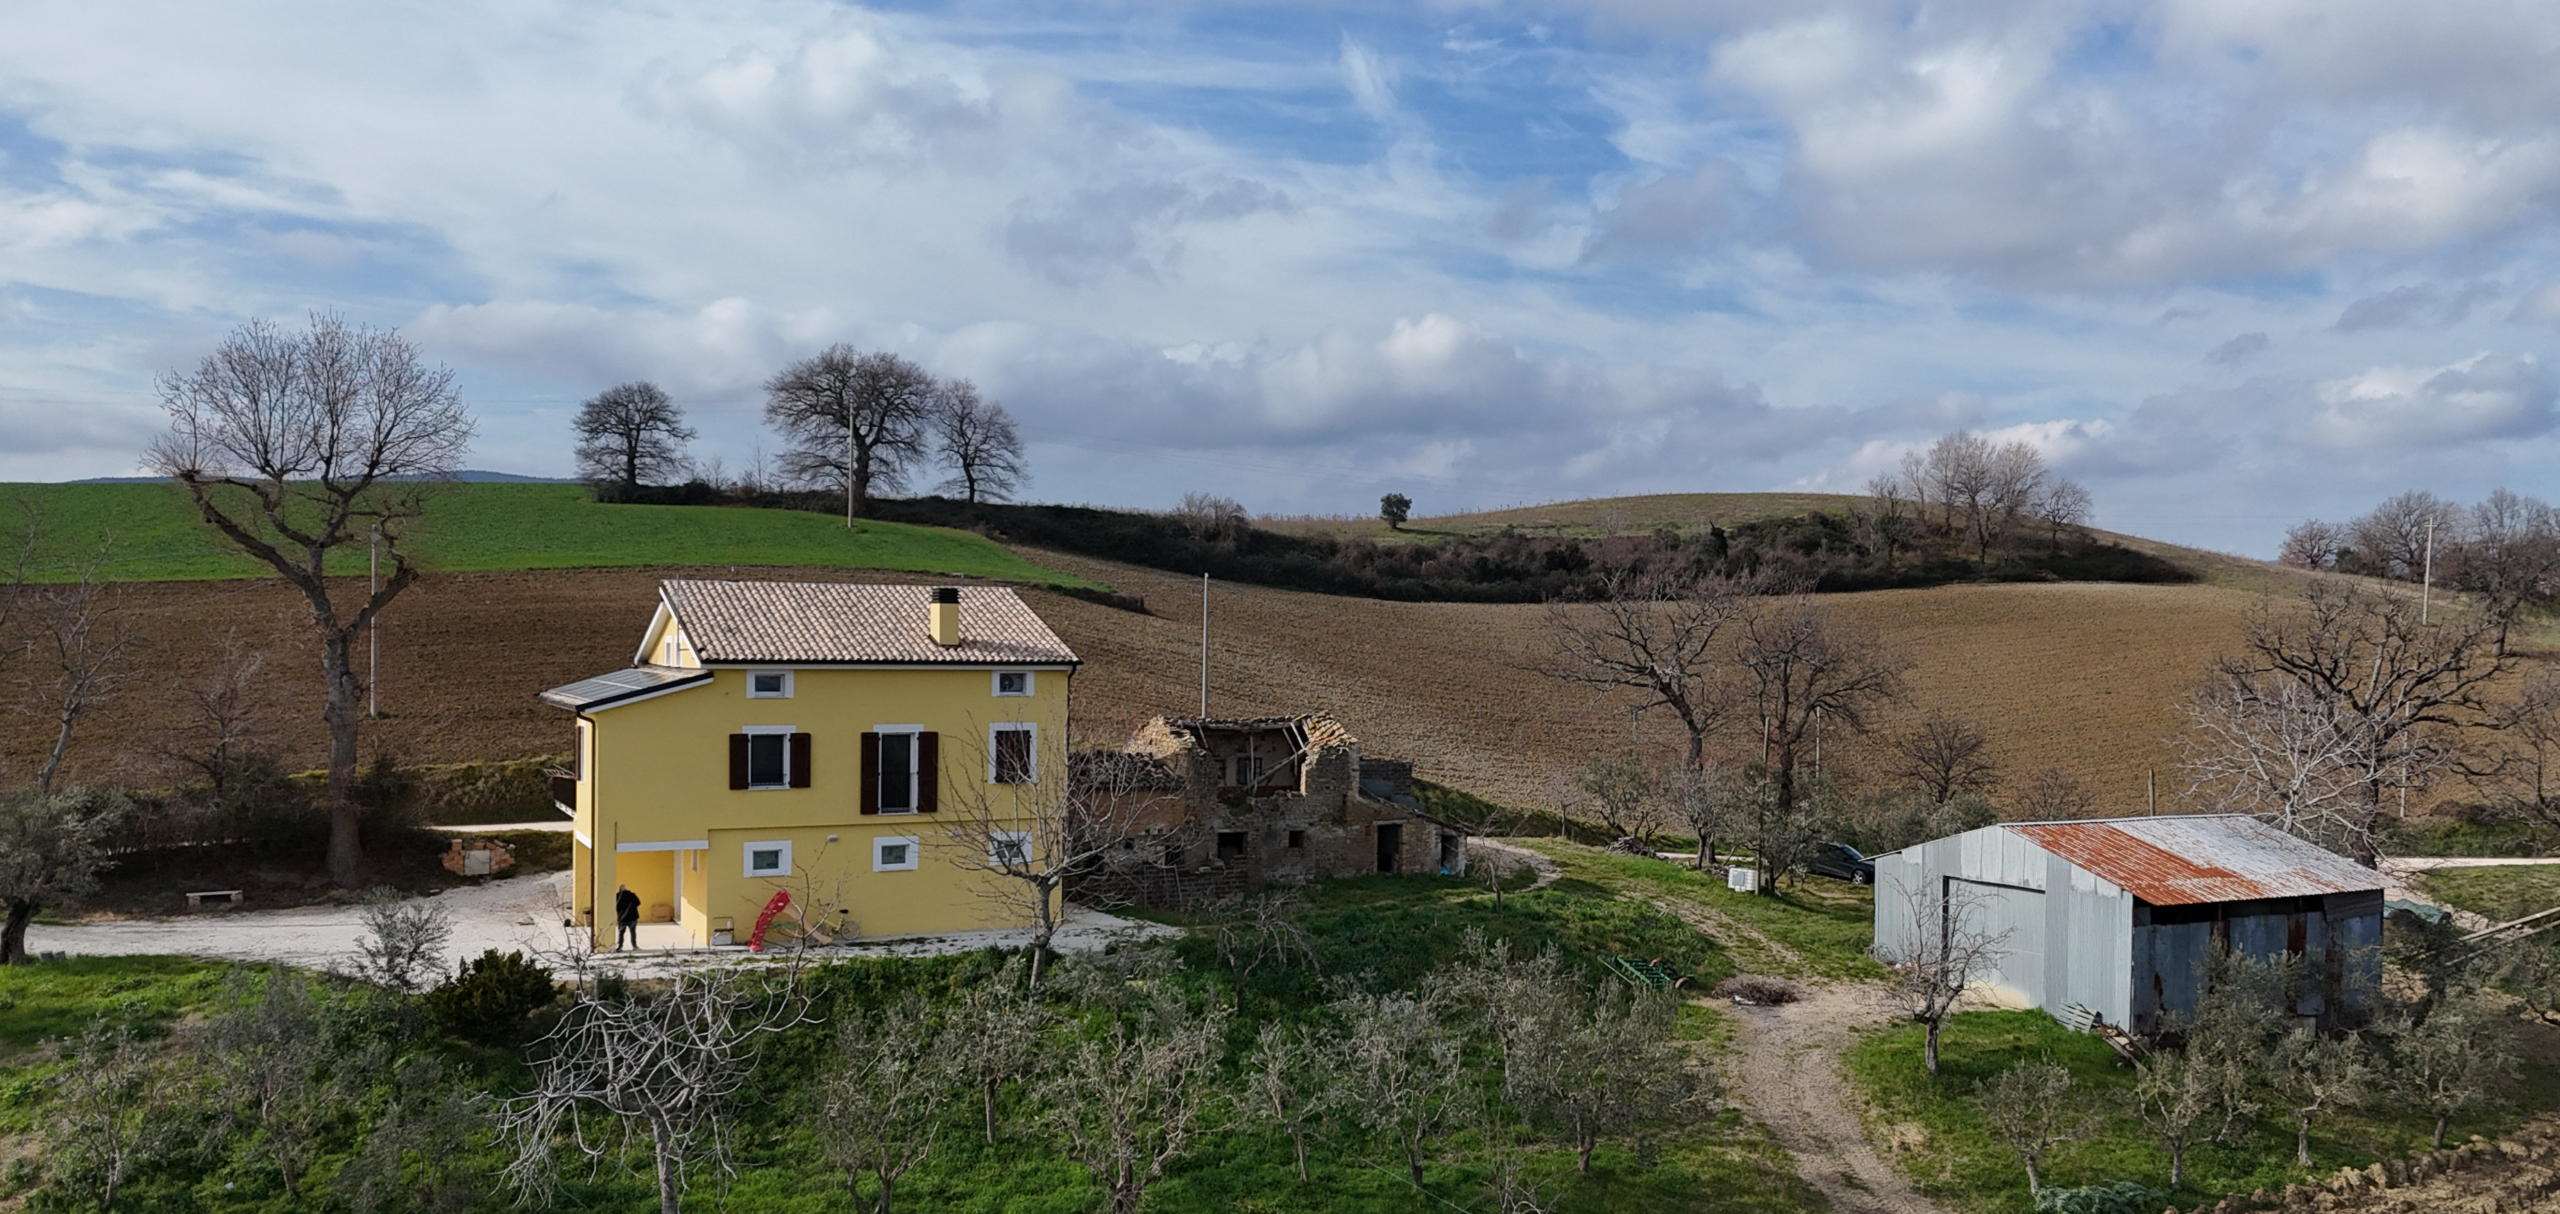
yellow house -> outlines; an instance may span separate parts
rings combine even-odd
[[[868,936],[1016,926],[989,893],[999,879],[943,827],[960,810],[1019,802],[1065,783],[1068,684],[1081,659],[1010,589],[698,580],[667,580],[632,667],[540,693],[543,701],[576,714],[574,793],[560,784],[560,801],[574,816],[574,908],[601,948],[613,943],[615,894],[625,885],[640,897],[642,922],[677,923],[696,945],[747,942],[760,910],[785,888],[819,917],[840,912]]]

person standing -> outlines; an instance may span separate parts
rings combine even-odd
[[[615,902],[617,925],[616,950],[627,946],[636,949],[641,900],[626,884],[619,887]]]

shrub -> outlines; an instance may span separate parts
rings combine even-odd
[[[457,1036],[490,1045],[507,1044],[531,1015],[552,1003],[558,994],[551,972],[517,952],[500,953],[492,948],[477,959],[465,962],[454,978],[430,991],[427,998],[430,1013],[439,1027]]]
[[[2113,1184],[2075,1188],[2046,1188],[2040,1193],[2035,1204],[2036,1214],[2149,1214],[2169,1207],[2169,1195],[2133,1181],[2120,1181]]]

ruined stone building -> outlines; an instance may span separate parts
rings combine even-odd
[[[1327,715],[1234,719],[1158,718],[1141,728],[1121,749],[1076,755],[1076,777],[1089,791],[1105,788],[1127,808],[1118,818],[1124,845],[1096,881],[1114,896],[1152,904],[1187,902],[1264,887],[1375,873],[1463,873],[1465,865],[1464,833],[1426,816],[1414,794],[1410,762],[1362,757],[1357,739]]]

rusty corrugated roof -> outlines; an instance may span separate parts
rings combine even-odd
[[[2047,850],[2155,905],[2178,905],[2379,890],[2387,884],[2381,874],[2244,815],[2211,815],[2014,824],[2007,827]]]

